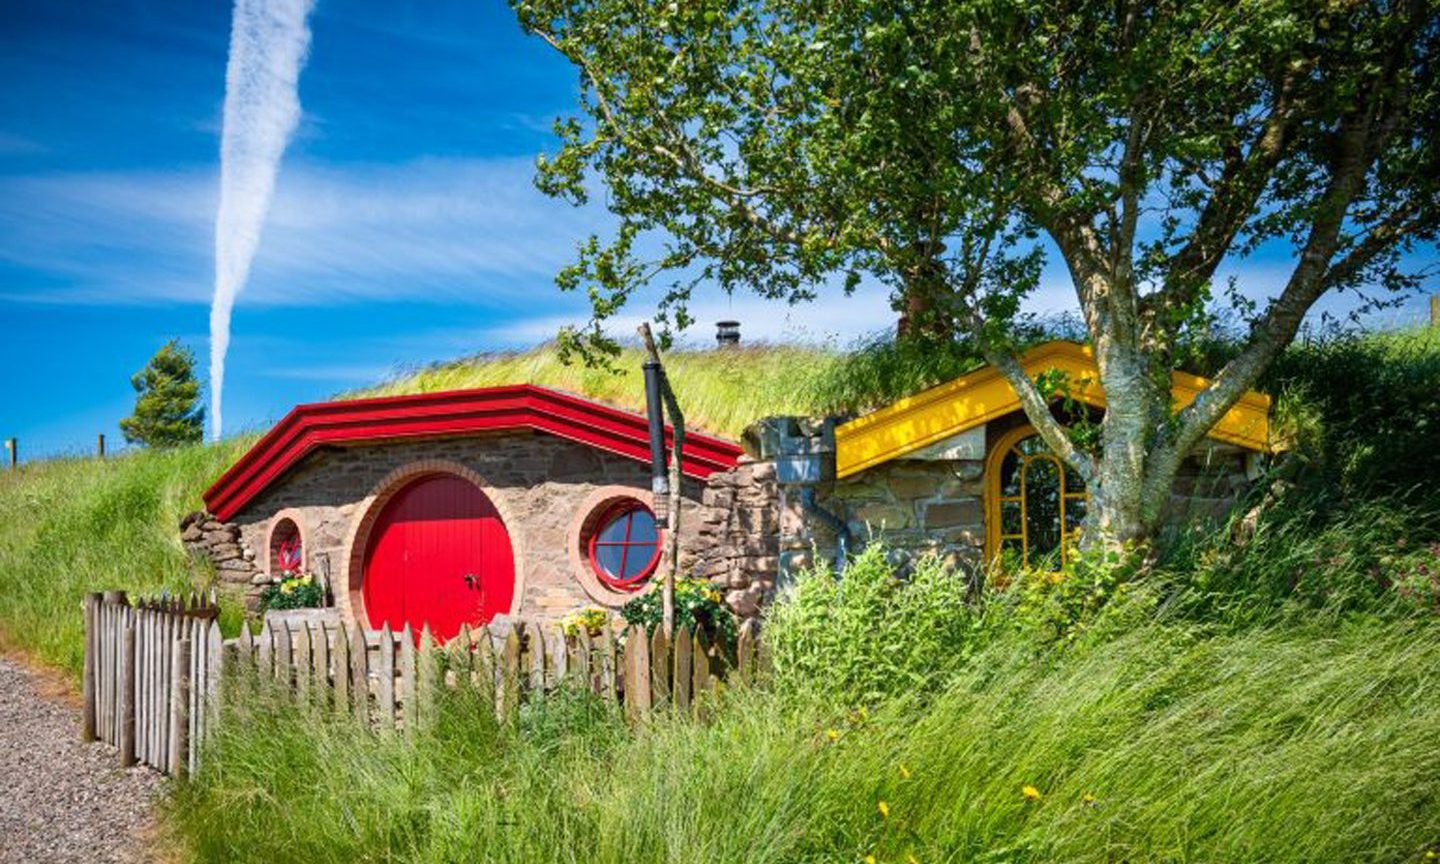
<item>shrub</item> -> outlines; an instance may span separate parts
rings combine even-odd
[[[708,639],[716,641],[728,650],[734,649],[738,635],[737,625],[720,592],[708,583],[700,580],[680,578],[675,581],[675,628],[687,627],[693,632],[704,632]],[[657,583],[653,589],[645,591],[626,603],[620,611],[628,625],[643,627],[646,633],[651,633],[662,623],[663,615],[661,588]]]
[[[278,610],[323,607],[325,599],[324,589],[318,580],[311,574],[297,574],[285,573],[280,576],[278,581],[267,586],[261,593],[260,604],[262,610]]]
[[[773,651],[776,685],[782,692],[814,695],[835,704],[854,706],[874,703],[889,696],[924,693],[963,665],[973,648],[981,623],[979,611],[966,602],[967,584],[962,575],[948,570],[935,556],[922,557],[907,578],[900,578],[888,559],[884,545],[875,542],[854,558],[839,576],[824,567],[801,574],[790,595],[771,607],[764,637]]]

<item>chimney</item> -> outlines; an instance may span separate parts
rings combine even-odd
[[[732,347],[738,345],[740,341],[739,321],[726,320],[717,322],[716,342],[721,347]]]

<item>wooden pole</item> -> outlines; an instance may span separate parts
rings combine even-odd
[[[1429,305],[1430,313],[1430,326],[1433,328],[1440,328],[1440,294],[1431,296]]]
[[[10,468],[13,470],[18,467],[18,438],[13,437],[6,440],[6,445],[9,455]]]
[[[128,610],[124,610],[123,639],[121,656],[119,730],[120,763],[122,767],[130,767],[136,763],[136,627],[133,614]]]
[[[106,455],[105,438],[105,434],[100,432],[97,436],[97,453],[98,457],[103,459]]]
[[[679,564],[680,511],[682,502],[681,491],[683,476],[681,464],[684,438],[684,416],[666,376],[648,322],[644,322],[638,329],[650,362],[661,366],[661,391],[672,430],[672,451],[668,468],[669,498],[666,516],[666,543],[662,553],[661,569],[662,575],[662,626],[667,639],[674,636],[674,595],[676,576]]]
[[[178,638],[172,644],[171,662],[172,686],[170,697],[170,719],[167,763],[171,775],[178,778],[184,775],[188,761],[188,749],[189,673],[191,644],[187,638]]]
[[[98,613],[101,595],[97,593],[88,593],[84,600],[85,649],[83,664],[82,684],[84,705],[82,716],[81,741],[88,743],[96,740],[96,712],[97,706],[96,689],[97,651],[99,642],[98,625]]]

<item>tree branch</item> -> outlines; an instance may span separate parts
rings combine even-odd
[[[1363,187],[1367,173],[1382,144],[1394,130],[1407,100],[1403,93],[1391,103],[1384,122],[1376,122],[1377,104],[1363,105],[1343,119],[1339,130],[1337,153],[1331,177],[1317,207],[1317,213],[1298,262],[1281,294],[1271,303],[1243,351],[1223,367],[1212,383],[1178,414],[1178,432],[1164,459],[1181,460],[1259,378],[1260,374],[1292,339],[1311,306],[1333,282],[1331,260],[1340,243],[1340,235],[1348,208]],[[1377,254],[1383,247],[1362,242],[1354,254]],[[1348,255],[1336,266],[1355,267],[1361,260]],[[1373,232],[1368,240],[1380,242]],[[1379,81],[1371,92],[1382,90]]]

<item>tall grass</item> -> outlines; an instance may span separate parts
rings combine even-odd
[[[584,700],[564,699],[535,711],[520,731],[497,726],[479,706],[453,696],[438,726],[411,743],[377,738],[352,725],[261,700],[221,728],[196,779],[179,787],[168,812],[180,843],[197,860],[585,862],[841,862],[968,861],[1420,861],[1440,836],[1440,627],[1370,619],[1335,628],[1293,627],[1211,637],[1192,629],[1146,626],[1092,649],[1037,658],[1011,642],[994,642],[919,709],[907,701],[862,714],[842,707],[797,710],[779,693],[734,692],[710,725],[659,720],[633,734]]]
[[[239,440],[216,446],[195,446],[162,451],[138,451],[107,459],[60,459],[24,465],[20,470],[0,475],[0,644],[32,653],[39,659],[78,677],[83,660],[81,602],[85,592],[108,589],[136,592],[189,589],[193,577],[179,538],[178,520],[188,511],[203,507],[199,494],[240,454],[249,441]]]
[[[747,425],[764,416],[813,413],[816,409],[813,385],[841,360],[841,352],[823,347],[760,344],[746,347],[706,350],[678,350],[665,355],[666,370],[690,425],[716,434],[738,437]],[[551,344],[527,350],[485,354],[428,367],[348,395],[362,397],[529,383],[572,392],[616,406],[638,411],[644,409],[641,351],[625,348],[609,369],[564,362]]]

